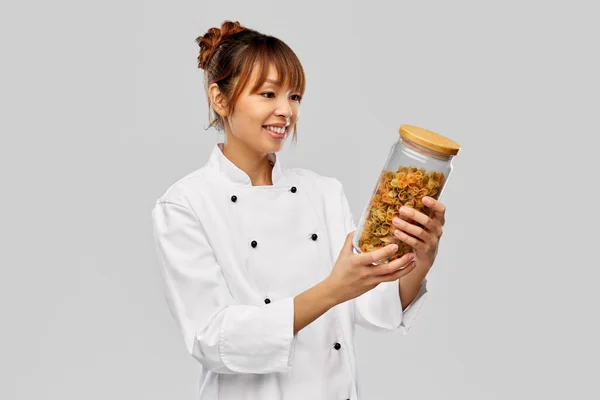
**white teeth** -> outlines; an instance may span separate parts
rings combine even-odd
[[[285,128],[281,128],[270,126],[266,126],[265,128],[271,131],[279,134],[283,134],[285,132]]]

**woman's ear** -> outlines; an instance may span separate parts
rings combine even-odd
[[[227,105],[225,99],[216,83],[214,83],[209,86],[208,93],[211,104],[216,113],[223,117],[227,117]]]

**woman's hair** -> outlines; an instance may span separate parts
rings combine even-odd
[[[229,107],[229,112],[233,113],[237,99],[248,83],[254,66],[260,67],[258,79],[251,91],[257,90],[266,80],[269,66],[273,64],[278,74],[279,84],[303,96],[305,89],[305,77],[303,68],[298,58],[291,48],[278,38],[260,33],[254,30],[242,26],[239,22],[224,21],[221,28],[212,27],[202,36],[197,37],[196,41],[200,47],[200,53],[198,57],[198,67],[204,70],[205,76],[205,90],[213,83],[217,84]],[[208,129],[215,124],[218,131],[224,131],[224,124],[221,116],[215,113],[215,119],[211,121]],[[212,106],[208,97],[209,115],[210,121]],[[297,135],[297,128],[295,123],[293,138],[295,142]]]

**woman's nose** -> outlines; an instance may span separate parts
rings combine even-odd
[[[286,117],[286,119],[289,119],[292,115],[293,111],[291,106],[287,100],[283,100],[278,103],[277,114],[277,115],[281,115]]]

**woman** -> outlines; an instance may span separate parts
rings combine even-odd
[[[206,165],[175,182],[157,201],[152,213],[155,239],[169,307],[181,331],[187,351],[201,363],[200,399],[314,400],[359,399],[354,347],[355,324],[377,331],[400,331],[405,334],[427,294],[425,275],[433,263],[443,222],[444,206],[432,199],[427,205],[435,211],[432,219],[414,210],[408,215],[430,229],[426,231],[402,220],[398,237],[414,247],[415,251],[389,263],[372,265],[398,249],[393,245],[364,254],[353,254],[352,241],[355,225],[340,181],[302,168],[284,168],[277,156],[292,128],[295,141],[301,100],[305,88],[304,71],[294,52],[280,40],[243,27],[237,22],[224,21],[221,28],[212,28],[197,40],[200,46],[199,67],[204,69],[209,108],[216,112],[212,124],[225,133],[225,141],[215,146]]]

